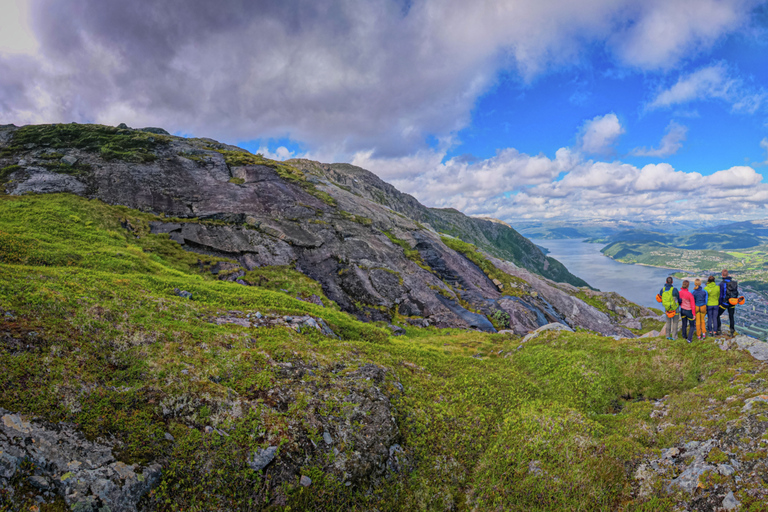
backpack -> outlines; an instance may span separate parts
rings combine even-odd
[[[726,286],[726,299],[738,298],[738,285],[736,280],[731,279]]]
[[[662,294],[662,303],[666,311],[675,311],[678,306],[678,302],[675,298],[673,293],[675,289],[672,285],[669,288],[664,290]]]

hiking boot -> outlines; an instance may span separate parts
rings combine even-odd
[[[734,337],[735,333],[734,329],[733,331],[732,329],[730,332],[730,337]]]

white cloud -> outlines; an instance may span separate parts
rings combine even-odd
[[[667,126],[665,135],[662,138],[658,148],[635,148],[630,154],[637,156],[666,157],[675,154],[682,147],[687,135],[688,128],[673,121]]]
[[[11,13],[23,6],[32,21],[18,23],[21,35],[35,33],[34,44],[18,43],[36,53],[21,61],[0,48],[0,118],[17,124],[43,120],[50,122],[91,121],[156,126],[230,141],[290,137],[316,152],[340,143],[348,153],[373,149],[379,155],[406,155],[423,148],[425,135],[447,136],[468,125],[476,99],[492,85],[500,70],[512,71],[527,82],[550,70],[579,65],[594,48],[606,49],[618,67],[630,66],[644,70],[671,67],[738,29],[749,19],[756,0],[610,0],[525,2],[521,0],[469,2],[463,0],[365,1],[264,0],[259,2],[184,0],[151,1],[85,0],[1,0],[0,35],[7,34]],[[733,108],[750,110],[762,99],[742,97]],[[50,99],[40,106],[39,95]]]
[[[375,172],[404,192],[411,194],[428,206],[456,208],[470,215],[489,215],[511,223],[528,218],[574,220],[614,219],[630,218],[648,220],[672,219],[687,214],[705,218],[757,216],[768,200],[768,184],[763,182],[763,177],[751,167],[737,166],[707,175],[677,170],[667,163],[651,164],[641,168],[618,161],[606,162],[587,160],[568,148],[561,148],[554,159],[541,155],[527,155],[512,149],[501,151],[494,157],[469,163],[464,160],[452,159],[442,163],[445,153],[432,151],[406,159],[380,159],[368,154],[358,155],[354,163]]]
[[[660,91],[654,99],[647,105],[647,109],[667,108],[675,105],[712,99],[718,99],[731,104],[733,111],[749,113],[755,113],[761,106],[768,95],[764,89],[755,89],[746,85],[744,80],[734,75],[723,61],[700,69],[688,75],[680,77],[676,83],[667,89]]]
[[[657,0],[644,0],[633,5],[628,18],[632,21],[611,35],[609,40],[618,56],[626,63],[644,69],[670,68],[686,56],[695,55],[714,46],[722,34],[741,28],[745,20],[743,12],[758,4],[758,1],[684,0],[677,1]]]
[[[0,0],[0,55],[5,54],[34,54],[38,47],[37,41],[28,23],[29,11],[29,3],[25,0]]]
[[[598,116],[585,122],[581,129],[581,133],[579,137],[579,144],[581,149],[587,153],[596,154],[611,154],[613,151],[613,147],[621,134],[625,133],[625,129],[621,125],[617,116],[613,112],[602,116]]]

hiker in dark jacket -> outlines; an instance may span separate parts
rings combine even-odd
[[[719,305],[720,308],[718,316],[718,335],[722,335],[721,324],[721,316],[727,309],[728,313],[730,326],[730,336],[733,336],[735,332],[735,304],[731,304],[729,301],[728,292],[728,285],[733,279],[728,275],[728,271],[724,269],[721,274],[723,279],[719,285],[720,290]]]

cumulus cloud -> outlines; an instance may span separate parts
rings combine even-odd
[[[616,52],[626,63],[645,69],[670,68],[686,55],[695,54],[711,48],[723,33],[740,28],[744,23],[743,12],[760,3],[755,1],[685,0],[677,1],[647,0],[642,2],[636,2],[634,15],[629,16],[630,21],[623,28],[616,31],[609,39]]]
[[[579,145],[581,149],[587,153],[607,155],[612,153],[619,136],[626,132],[615,113],[610,113],[603,116],[598,116],[585,122],[581,129],[579,140]]]
[[[512,70],[526,81],[557,67],[578,65],[589,50],[603,46],[618,64],[644,69],[668,68],[744,25],[758,0],[695,0],[631,0],[466,2],[462,0],[370,0],[365,2],[296,0],[264,0],[260,2],[184,0],[151,1],[85,0],[5,0],[24,7],[34,33],[31,55],[0,48],[0,117],[6,123],[90,121],[163,126],[170,130],[214,137],[229,141],[290,137],[316,149],[338,144],[347,152],[372,149],[381,156],[405,155],[423,148],[426,135],[447,136],[466,126],[477,98],[491,86],[500,70]],[[8,33],[3,23],[0,34]],[[752,108],[748,102],[738,108]]]
[[[408,158],[383,159],[367,154],[357,155],[354,163],[377,173],[401,190],[414,196],[425,204],[437,207],[453,207],[471,215],[486,215],[499,218],[512,224],[525,219],[593,220],[630,218],[648,220],[668,219],[682,215],[695,215],[705,218],[754,216],[764,209],[768,196],[768,185],[752,167],[737,166],[708,175],[678,170],[666,162],[638,167],[618,161],[606,162],[583,159],[583,153],[561,148],[553,159],[542,155],[528,155],[509,148],[486,160],[449,159],[443,163],[445,152],[429,151]]]
[[[662,138],[658,148],[636,148],[630,152],[632,155],[637,156],[665,157],[675,154],[682,147],[687,135],[688,128],[673,121],[667,126],[665,135]]]
[[[665,108],[680,104],[712,99],[719,99],[731,104],[733,110],[739,112],[754,113],[759,109],[768,96],[764,89],[757,89],[747,86],[744,80],[734,75],[723,61],[700,69],[690,74],[680,77],[676,83],[667,89],[660,91],[652,101],[647,105],[647,109]]]

